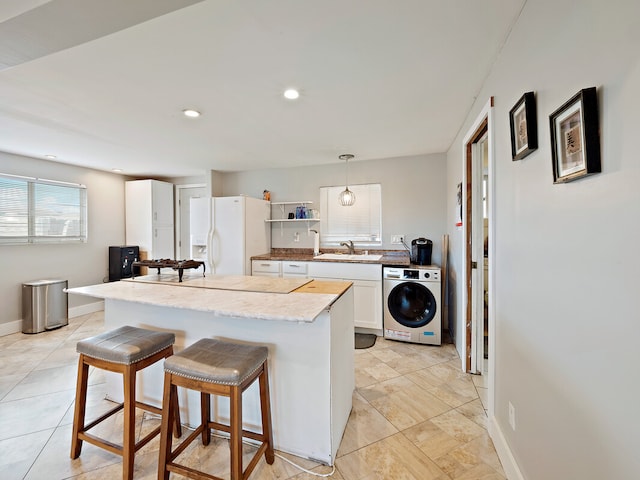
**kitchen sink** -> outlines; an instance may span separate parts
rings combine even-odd
[[[330,260],[357,261],[377,261],[381,259],[383,255],[369,254],[352,254],[330,253],[324,253],[313,257],[315,259]]]

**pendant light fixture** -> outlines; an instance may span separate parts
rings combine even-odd
[[[354,193],[348,187],[348,161],[354,158],[354,155],[350,154],[343,154],[338,157],[341,160],[345,160],[346,168],[346,175],[345,190],[340,193],[338,198],[340,205],[345,206],[351,206],[355,203],[356,197]]]

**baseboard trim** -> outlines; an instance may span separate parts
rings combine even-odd
[[[104,301],[94,302],[96,303],[85,304],[77,307],[69,308],[69,318],[73,318],[88,314],[93,313],[104,310]]]
[[[104,310],[104,301],[100,301],[94,303],[86,304],[68,309],[68,317],[73,318],[92,313]],[[22,319],[0,324],[0,337],[21,332],[22,330]]]
[[[22,330],[22,319],[18,320],[0,324],[0,336],[4,336],[23,331]]]
[[[504,469],[507,479],[512,480],[525,480],[525,478],[522,474],[501,429],[494,416],[491,416],[488,420],[489,434],[493,441],[496,451]]]

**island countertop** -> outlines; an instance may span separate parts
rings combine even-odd
[[[162,274],[138,277],[121,281],[67,289],[68,293],[76,294],[105,299],[120,300],[144,304],[208,312],[227,317],[303,322],[311,322],[326,309],[349,288],[352,282],[325,282],[307,279],[303,280],[233,275],[226,276],[214,275],[207,277],[199,275],[183,276],[183,282],[179,283],[175,274]]]

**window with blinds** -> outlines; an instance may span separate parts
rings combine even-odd
[[[80,243],[87,241],[87,194],[85,185],[74,184],[34,178],[0,174],[0,244],[57,243]]]
[[[325,246],[339,246],[340,242],[351,240],[359,246],[382,246],[381,217],[381,184],[365,184],[363,185],[349,185],[349,189],[355,193],[356,200],[353,206],[342,206],[338,200],[340,192],[344,190],[345,186],[320,187],[320,193],[320,243]]]

